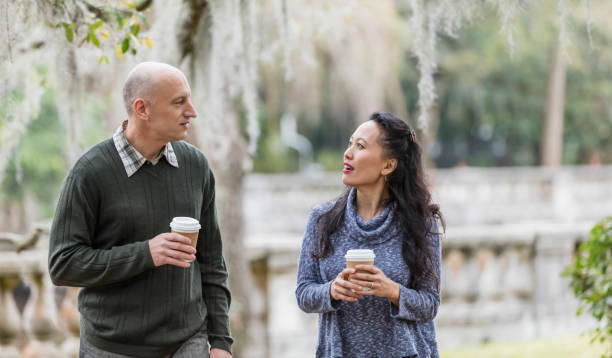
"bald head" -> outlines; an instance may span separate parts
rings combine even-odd
[[[160,82],[169,77],[173,77],[178,76],[186,81],[184,74],[177,68],[167,64],[158,62],[142,62],[133,68],[129,73],[123,88],[123,96],[124,102],[128,115],[133,114],[133,104],[136,99],[141,98],[151,102],[155,101],[156,91]]]

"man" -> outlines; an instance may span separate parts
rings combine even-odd
[[[80,357],[167,357],[180,358],[205,357],[220,358],[231,357],[231,340],[228,315],[230,296],[220,234],[216,218],[214,178],[206,159],[200,151],[183,141],[196,114],[190,98],[190,88],[183,72],[167,64],[146,62],[138,65],[128,75],[123,92],[128,118],[117,130],[114,136],[94,146],[77,161],[65,180],[56,211],[51,232],[49,256],[49,271],[54,284],[83,287],[78,298],[81,315],[81,340]],[[197,218],[202,226],[195,250],[190,244],[189,237],[169,232],[169,224],[176,215]]]

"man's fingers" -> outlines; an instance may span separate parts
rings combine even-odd
[[[171,241],[166,241],[165,243],[165,247],[169,249],[188,253],[193,254],[196,252],[196,249],[191,246],[192,245],[187,245],[183,243]]]
[[[168,239],[174,241],[183,243],[189,245],[191,244],[191,240],[187,237],[176,233],[171,233],[173,232],[169,233],[168,238]]]
[[[195,255],[186,253],[182,251],[169,249],[168,250],[164,250],[164,255],[168,257],[180,260],[184,260],[191,261],[195,260]]]
[[[191,264],[190,262],[184,262],[186,261],[176,259],[171,257],[167,257],[166,260],[166,264],[171,265],[172,265],[184,268],[189,268]]]

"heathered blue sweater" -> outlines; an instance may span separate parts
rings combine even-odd
[[[343,224],[331,237],[334,247],[334,252],[324,259],[316,259],[311,256],[313,245],[316,219],[334,204],[329,202],[316,207],[311,212],[305,233],[299,261],[296,296],[299,307],[307,313],[319,313],[319,332],[316,357],[370,358],[374,357],[397,358],[416,356],[420,358],[439,358],[433,321],[440,303],[439,292],[434,282],[418,282],[416,290],[407,287],[411,277],[410,271],[403,258],[399,222],[393,218],[397,215],[394,202],[386,207],[380,215],[365,222],[358,213],[354,203],[356,190],[352,189],[349,196]],[[379,268],[391,279],[400,284],[399,308],[385,298],[367,296],[355,302],[335,301],[330,298],[330,285],[345,265],[344,255],[348,249],[372,249],[376,255],[375,266]],[[436,268],[439,276],[441,248],[439,235],[431,235],[431,239],[434,243]],[[433,232],[438,232],[435,226]]]

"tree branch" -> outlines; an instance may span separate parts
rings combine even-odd
[[[179,45],[181,60],[193,53],[194,47],[194,39],[200,22],[208,3],[208,0],[185,0],[189,6],[187,17],[177,36]]]

